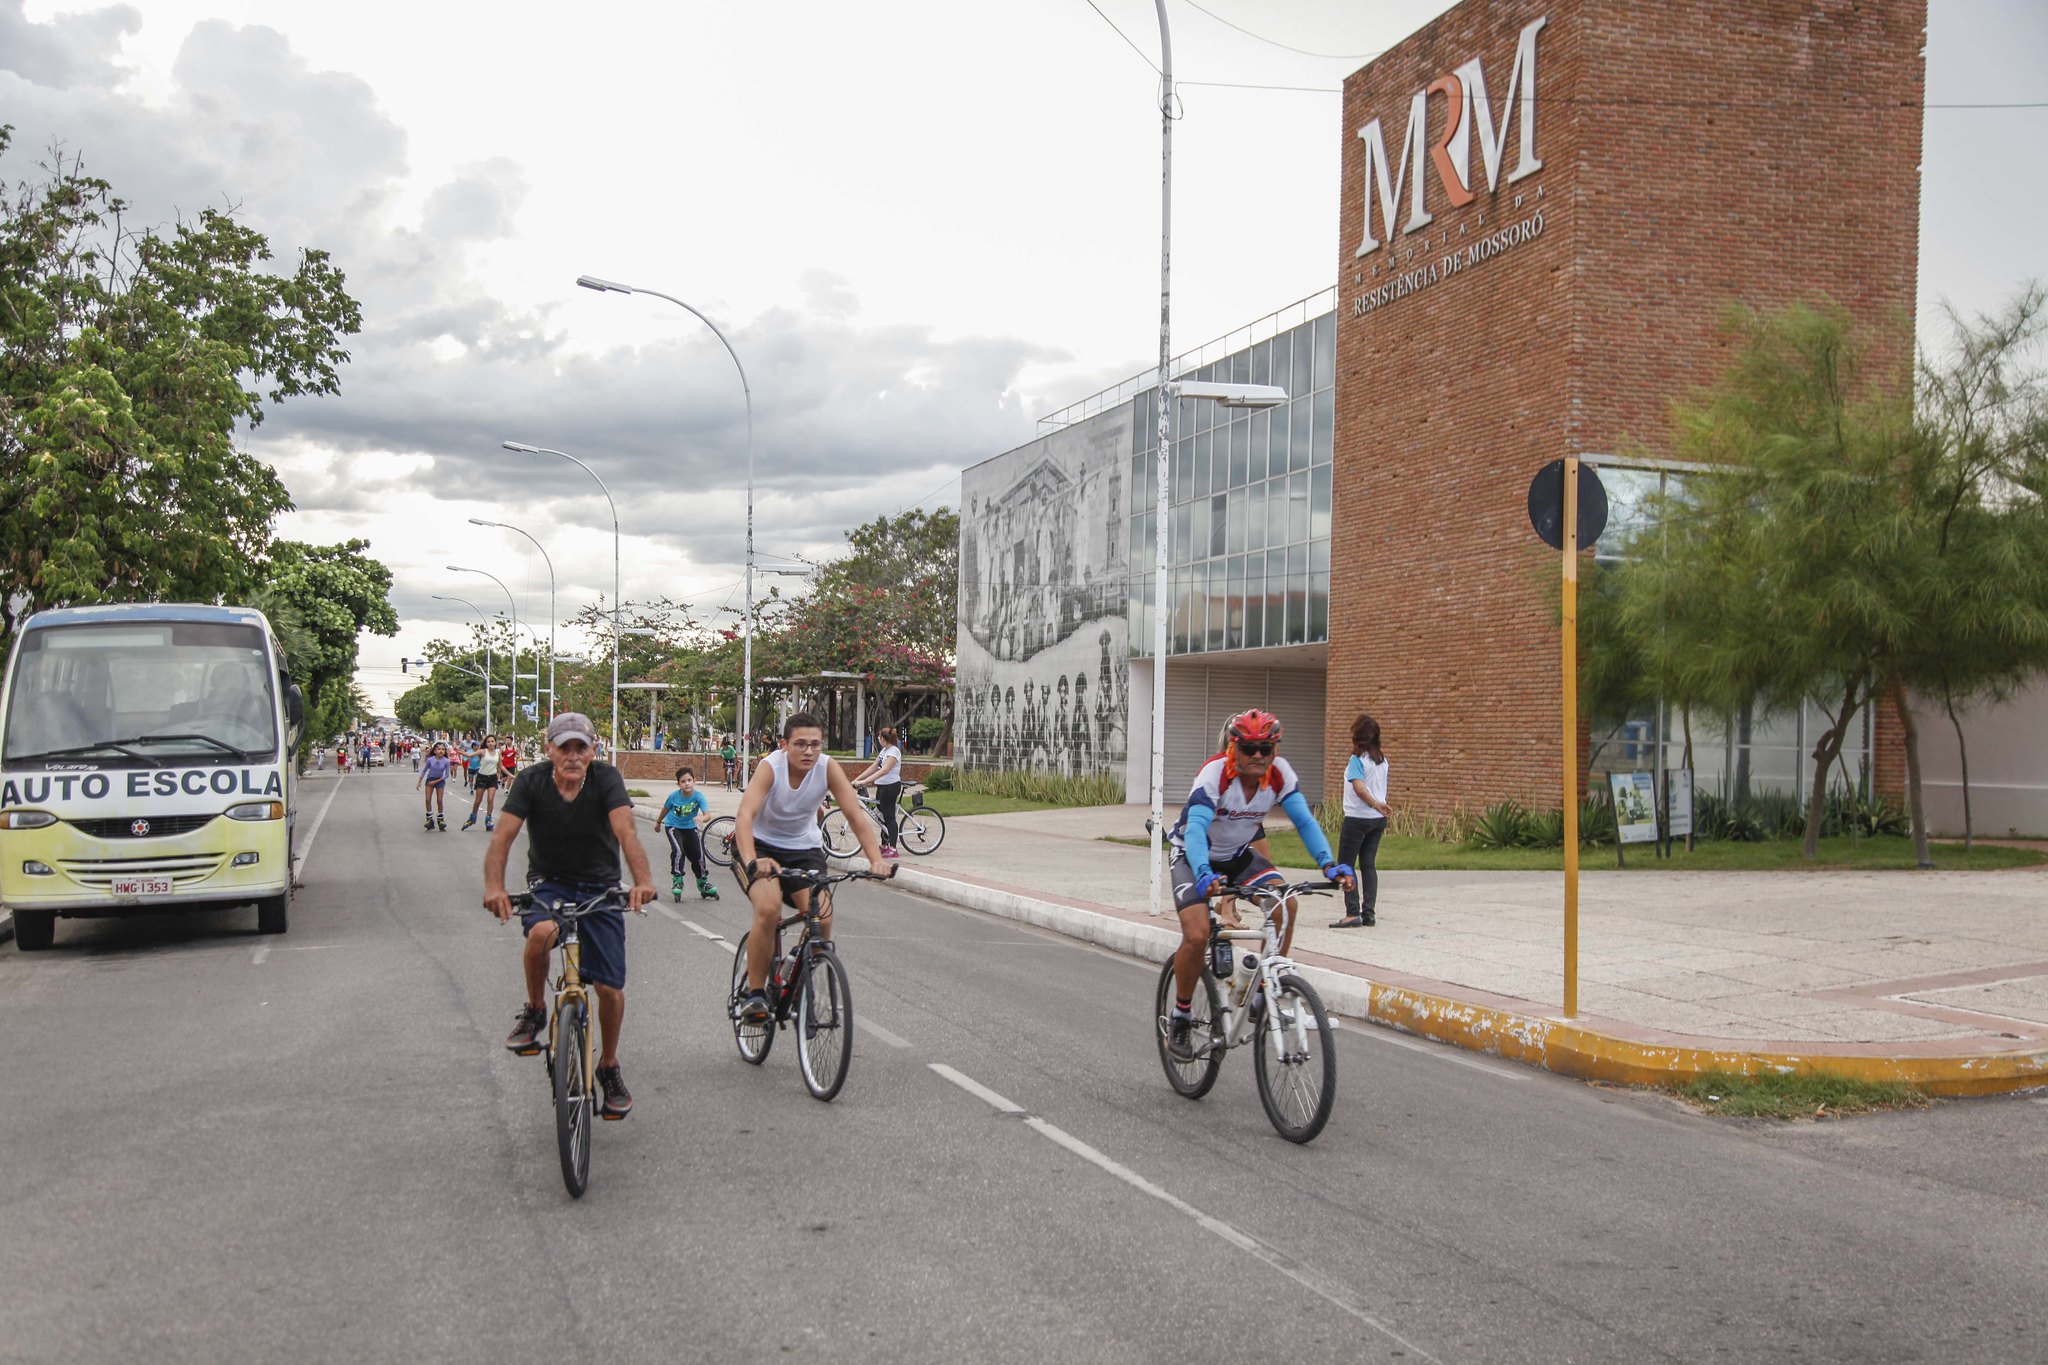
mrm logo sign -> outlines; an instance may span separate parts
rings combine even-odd
[[[1520,32],[1497,120],[1481,59],[1476,56],[1413,94],[1397,163],[1390,158],[1382,123],[1377,117],[1357,131],[1364,145],[1364,229],[1356,254],[1359,258],[1392,243],[1397,235],[1415,232],[1435,220],[1426,203],[1432,174],[1452,209],[1474,202],[1479,192],[1474,183],[1472,149],[1476,137],[1488,195],[1495,191],[1510,139],[1518,136],[1515,165],[1506,178],[1512,184],[1542,169],[1535,143],[1538,35],[1547,23],[1547,17],[1535,19]],[[1444,111],[1440,135],[1433,142],[1429,136],[1431,99],[1441,94]],[[1406,220],[1396,227],[1404,189],[1408,199]]]

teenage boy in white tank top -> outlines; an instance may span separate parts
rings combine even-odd
[[[896,865],[884,859],[877,835],[843,769],[823,752],[822,722],[808,713],[797,713],[784,722],[782,747],[759,762],[741,799],[735,827],[736,868],[753,906],[753,931],[748,937],[748,993],[741,1005],[741,1018],[751,1024],[765,1023],[772,1016],[764,990],[773,955],[775,931],[784,904],[806,909],[813,891],[805,881],[782,881],[776,874],[785,868],[824,871],[828,866],[817,816],[828,792],[846,815],[875,876],[892,877]],[[821,925],[824,936],[830,937],[830,918]]]

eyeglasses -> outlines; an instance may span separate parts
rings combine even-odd
[[[1240,755],[1250,757],[1262,757],[1271,756],[1276,750],[1276,744],[1271,742],[1255,742],[1237,741],[1236,750]]]
[[[822,749],[823,741],[799,741],[791,740],[786,742],[788,748],[805,751],[817,751]]]

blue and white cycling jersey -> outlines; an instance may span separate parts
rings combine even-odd
[[[1328,864],[1333,856],[1301,789],[1295,772],[1285,759],[1275,756],[1264,780],[1248,794],[1240,781],[1224,782],[1225,758],[1218,755],[1201,768],[1178,820],[1169,833],[1175,856],[1199,874],[1211,870],[1214,863],[1233,861],[1254,841],[1264,817],[1278,806],[1289,818],[1310,854],[1321,864]]]

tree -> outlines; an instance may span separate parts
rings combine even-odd
[[[0,648],[24,609],[106,601],[243,599],[256,589],[275,517],[292,504],[273,469],[235,446],[238,428],[259,425],[268,406],[301,395],[337,392],[344,337],[360,330],[360,311],[327,253],[307,248],[289,274],[269,272],[270,243],[226,212],[210,209],[165,231],[131,229],[110,185],[58,153],[39,183],[0,188]],[[11,129],[0,125],[0,156],[11,143]]]
[[[818,568],[809,598],[829,603],[878,600],[888,603],[886,624],[891,633],[886,643],[925,659],[951,659],[956,641],[959,516],[944,506],[929,514],[919,508],[893,517],[879,517],[847,532],[849,553]]]

